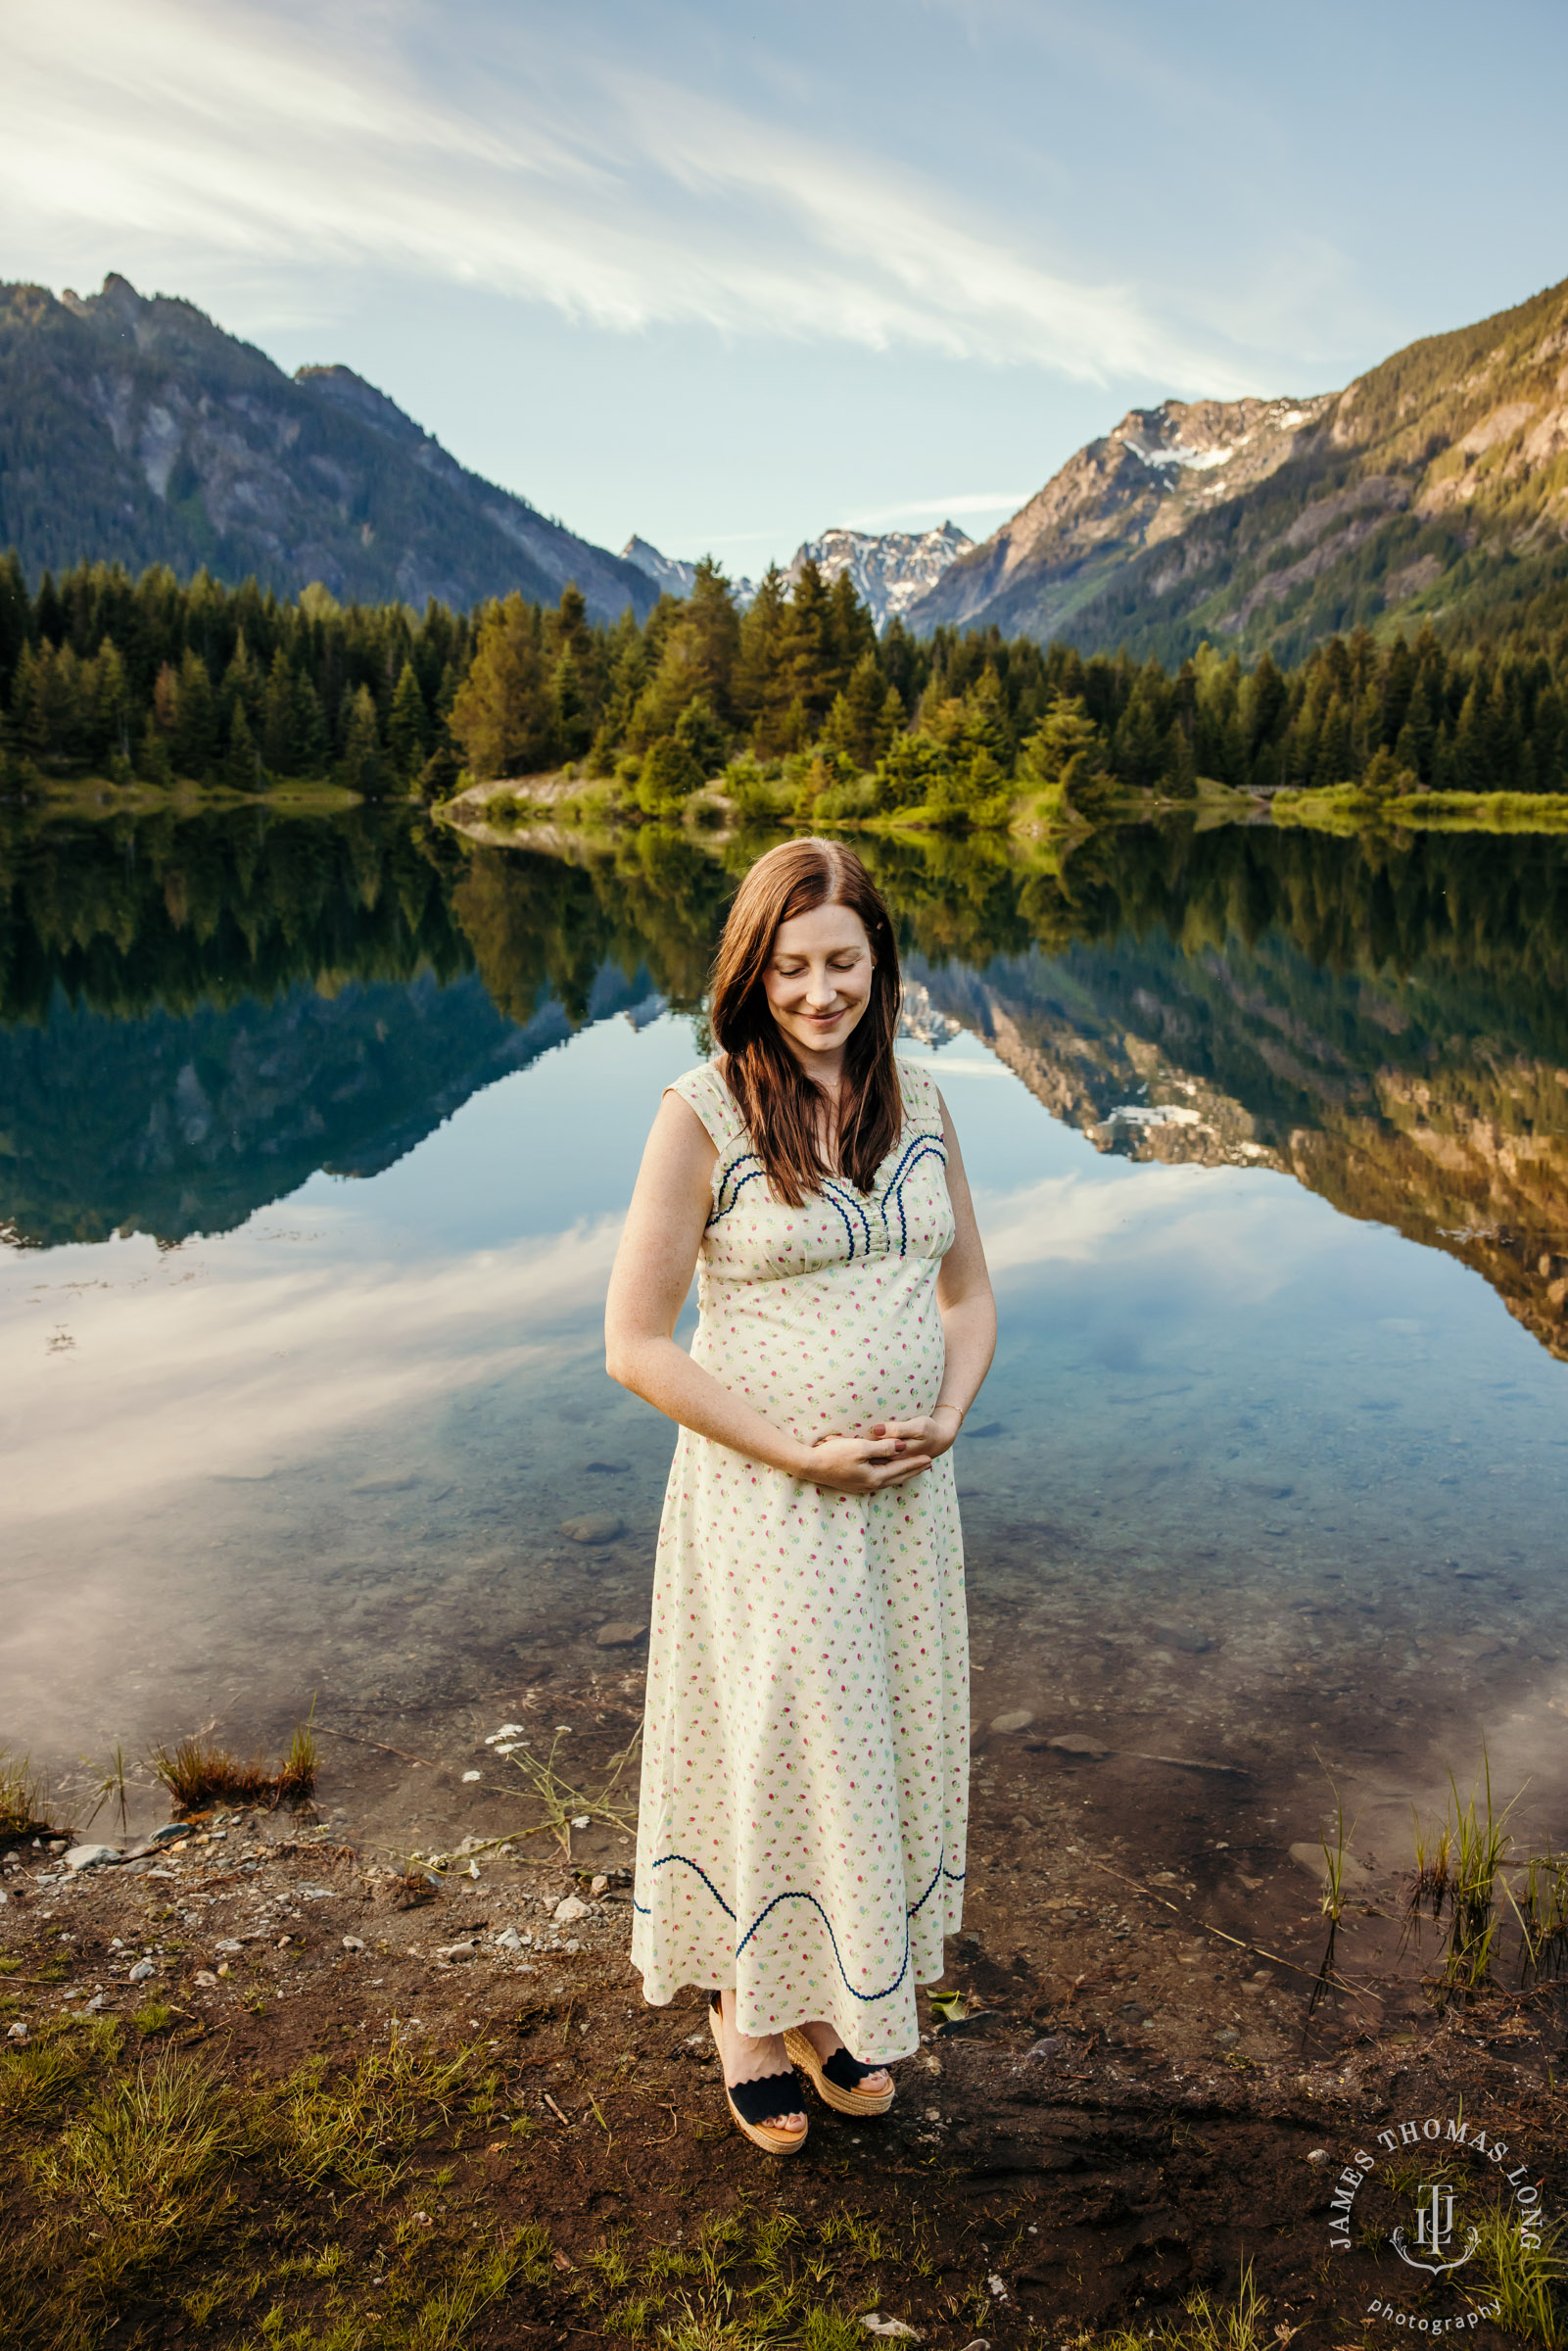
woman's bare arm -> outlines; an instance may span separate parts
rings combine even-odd
[[[715,1148],[695,1113],[675,1093],[665,1093],[650,1132],[614,1267],[606,1306],[606,1367],[610,1376],[685,1427],[799,1479],[851,1492],[874,1492],[929,1466],[925,1447],[895,1449],[887,1442],[838,1436],[812,1447],[781,1430],[698,1365],[672,1335],[688,1293],[710,1209]]]
[[[949,1448],[986,1376],[994,1355],[997,1331],[996,1308],[960,1146],[946,1104],[939,1094],[947,1158],[947,1184],[955,1222],[955,1237],[938,1274],[937,1297],[945,1343],[945,1368],[937,1401],[928,1416],[877,1424],[873,1433],[915,1444],[934,1457]]]

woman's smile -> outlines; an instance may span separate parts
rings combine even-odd
[[[763,981],[769,1006],[784,1035],[799,1046],[816,1050],[839,1048],[857,1026],[870,1001],[876,967],[865,926],[852,910],[840,904],[825,904],[780,926]]]

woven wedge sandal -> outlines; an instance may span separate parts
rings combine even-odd
[[[805,2123],[796,2131],[786,2132],[777,2126],[777,2117],[802,2111],[804,2102],[798,2078],[792,2069],[732,2086],[725,2083],[725,2091],[733,2119],[743,2135],[762,2150],[779,2156],[797,2153],[806,2141],[808,2127]],[[722,2080],[724,2047],[720,1992],[710,1992],[709,2025],[719,2055]]]
[[[807,2073],[819,2096],[831,2107],[844,2115],[865,2117],[885,2114],[897,2093],[891,2085],[883,2090],[868,2091],[858,2086],[868,2077],[886,2069],[856,2060],[843,2046],[825,2060],[820,2057],[807,2032],[793,2028],[784,2033],[785,2049],[793,2062]]]

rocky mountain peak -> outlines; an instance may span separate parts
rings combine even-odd
[[[1206,640],[1294,662],[1329,631],[1375,624],[1389,613],[1415,632],[1428,620],[1511,628],[1527,606],[1547,626],[1568,578],[1568,500],[1559,473],[1568,446],[1568,282],[1472,326],[1411,344],[1337,392],[1297,399],[1177,402],[1131,411],[1106,435],[1080,449],[990,540],[956,561],[910,610],[911,627],[983,626],[1177,664]]]
[[[861,600],[869,606],[879,634],[893,616],[904,614],[931,589],[956,558],[974,546],[972,539],[949,519],[925,533],[870,533],[837,525],[799,547],[786,574],[791,583],[798,579],[806,562],[814,561],[830,583],[847,571]]]

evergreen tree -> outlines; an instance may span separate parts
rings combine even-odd
[[[453,702],[451,728],[474,776],[480,780],[536,773],[547,765],[554,749],[549,692],[540,611],[514,593],[498,605],[491,606],[481,624],[474,659]]]
[[[24,641],[12,681],[12,719],[17,752],[30,764],[38,764],[48,757],[50,739],[48,689],[39,673],[53,660],[52,648],[45,645],[37,651],[30,643]]]
[[[389,766],[394,777],[403,784],[411,782],[423,765],[427,753],[429,731],[427,710],[417,675],[410,660],[404,659],[393,694],[386,730]]]
[[[159,727],[154,712],[149,709],[135,757],[135,771],[140,780],[150,785],[167,788],[173,781],[173,771],[166,739]]]
[[[296,701],[294,669],[281,643],[273,655],[261,700],[261,748],[264,765],[271,773],[289,777],[299,772],[296,756]]]
[[[558,756],[574,760],[588,751],[594,733],[585,685],[579,663],[572,649],[568,647],[556,661],[550,684],[551,734]]]
[[[1090,717],[1083,697],[1058,695],[1039,727],[1021,750],[1018,771],[1020,781],[1064,810],[1087,814],[1104,800],[1107,780],[1104,738]]]
[[[265,781],[258,747],[249,723],[243,698],[236,697],[230,712],[227,743],[222,765],[222,781],[233,789],[250,792],[260,790]]]
[[[734,681],[736,712],[740,724],[749,728],[756,755],[763,759],[778,757],[783,750],[784,720],[793,698],[786,658],[785,633],[786,594],[784,578],[776,565],[770,565],[739,624],[739,642]]]
[[[170,749],[176,773],[196,781],[206,781],[215,765],[217,745],[217,715],[211,681],[205,664],[195,650],[187,648],[180,666],[175,707],[175,726]]]
[[[113,638],[105,637],[99,648],[95,665],[95,687],[91,730],[91,756],[105,764],[118,761],[122,770],[129,770],[131,699],[125,667]]]
[[[799,703],[809,719],[824,716],[842,681],[834,641],[834,610],[831,593],[815,560],[804,563],[783,616],[783,657],[790,691],[790,701]],[[800,740],[803,744],[808,729],[801,729]]]
[[[1314,788],[1327,787],[1353,780],[1354,768],[1351,711],[1343,692],[1336,686],[1332,694],[1319,730],[1311,781]]]
[[[1172,798],[1193,796],[1196,787],[1196,764],[1189,736],[1179,717],[1173,717],[1166,734],[1163,753],[1161,783],[1164,792]]]
[[[381,781],[382,760],[379,726],[374,698],[368,687],[361,684],[345,702],[342,747],[338,767],[338,780],[349,790],[373,794]]]
[[[676,632],[682,640],[696,697],[700,695],[721,721],[728,724],[735,718],[735,675],[740,648],[740,623],[730,583],[712,558],[704,557],[697,563],[694,581]]]
[[[0,553],[0,708],[9,705],[17,663],[28,639],[31,613],[25,579],[15,549]]]
[[[638,805],[651,816],[666,817],[678,814],[683,802],[705,782],[702,767],[690,747],[672,735],[654,743],[642,757],[636,787]]]
[[[422,799],[431,804],[450,799],[460,787],[463,773],[460,760],[449,738],[444,732],[417,778],[417,789]]]

